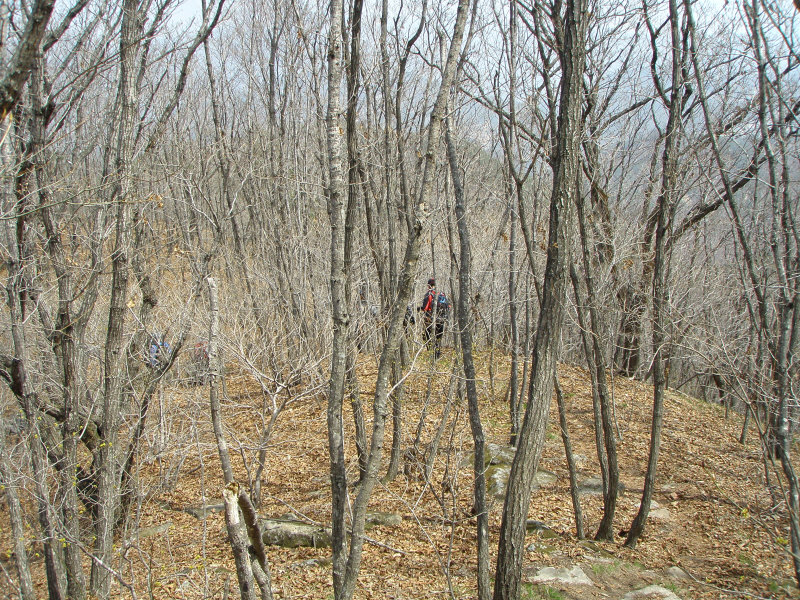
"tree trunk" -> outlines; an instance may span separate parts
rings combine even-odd
[[[455,208],[460,244],[459,288],[457,313],[460,336],[470,424],[474,446],[473,466],[474,480],[474,511],[477,518],[478,600],[487,600],[490,596],[488,531],[488,509],[486,499],[486,486],[484,454],[485,450],[485,438],[480,416],[478,396],[475,380],[475,370],[472,352],[473,344],[472,331],[473,325],[470,318],[469,300],[472,296],[470,282],[472,264],[470,236],[466,221],[466,213],[464,197],[464,187],[450,130],[450,120],[446,119],[445,131],[447,153],[455,195]]]
[[[330,467],[332,507],[332,568],[334,595],[336,600],[346,600],[343,591],[347,562],[346,513],[349,500],[347,486],[342,412],[347,364],[348,331],[350,318],[346,293],[346,281],[349,275],[345,269],[345,244],[346,194],[344,177],[345,169],[343,143],[343,129],[340,93],[343,69],[343,44],[342,29],[343,11],[342,0],[330,0],[330,26],[327,52],[328,62],[326,130],[329,174],[327,196],[331,235],[330,254],[330,288],[333,325],[333,338],[331,355],[327,413],[327,425]]]
[[[601,331],[593,273],[594,268],[590,255],[588,233],[582,195],[577,202],[577,207],[581,252],[583,261],[589,308],[589,330],[588,335],[591,339],[591,343],[586,349],[588,367],[593,373],[592,382],[596,389],[592,396],[596,396],[600,411],[599,434],[602,438],[604,445],[604,455],[601,459],[601,465],[605,461],[603,476],[604,483],[603,487],[604,499],[603,517],[597,531],[595,539],[613,541],[613,522],[616,506],[619,478],[616,444],[613,426],[611,399],[606,380],[606,361],[600,341],[604,337]],[[585,326],[581,326],[585,338],[587,335]],[[599,422],[595,417],[596,430]],[[578,277],[573,275],[575,285]],[[576,286],[576,297],[579,290]]]
[[[552,157],[554,177],[550,206],[549,238],[544,282],[538,326],[533,348],[528,403],[518,442],[518,447],[511,468],[501,525],[494,593],[494,600],[516,600],[519,596],[527,517],[534,475],[541,455],[552,393],[566,299],[566,271],[573,221],[572,216],[579,170],[579,163],[582,84],[585,60],[585,41],[588,19],[588,9],[586,0],[569,0],[566,4],[564,22],[553,23],[557,31],[563,31],[563,45],[560,55],[562,78],[555,152]],[[552,15],[559,20],[561,15]]]
[[[428,201],[432,193],[435,163],[441,126],[461,44],[466,18],[467,0],[460,0],[451,47],[443,69],[438,96],[431,115],[422,178],[414,210],[404,261],[404,267],[390,314],[388,330],[379,362],[373,405],[373,426],[366,472],[353,506],[352,536],[349,552],[345,557],[345,508],[348,498],[343,448],[342,411],[348,318],[344,285],[349,277],[345,260],[345,244],[344,162],[342,158],[340,88],[342,75],[341,0],[331,0],[331,23],[328,44],[328,103],[326,117],[329,166],[328,198],[331,233],[331,291],[334,334],[328,404],[328,429],[332,492],[334,597],[338,600],[349,600],[353,595],[361,562],[367,504],[377,481],[382,454],[387,414],[386,405],[392,364],[400,347],[400,338],[404,333],[402,323],[413,287],[413,280],[421,249],[422,233],[428,217]]]
[[[238,483],[231,481],[223,488],[222,494],[224,502],[226,527],[230,544],[233,550],[240,593],[242,600],[257,600],[253,573],[248,552],[248,539],[244,529],[238,503],[239,487]]]
[[[23,511],[17,492],[17,484],[6,454],[5,440],[0,438],[0,476],[8,510],[13,539],[13,546],[16,569],[18,574],[20,600],[35,600],[36,595],[29,567],[28,553],[25,547],[25,529],[23,521]]]
[[[561,435],[568,467],[570,482],[570,491],[574,512],[576,528],[576,536],[579,540],[585,538],[582,510],[580,503],[580,493],[578,488],[577,473],[577,467],[575,462],[570,438],[568,430],[566,408],[557,373],[554,381],[559,416],[559,420]]]
[[[663,423],[664,396],[666,384],[667,342],[667,332],[669,252],[667,246],[677,194],[679,138],[683,104],[683,74],[682,41],[680,33],[680,21],[676,0],[669,0],[672,53],[672,83],[665,143],[662,159],[662,187],[657,202],[657,218],[653,264],[653,321],[652,344],[653,408],[649,457],[640,507],[628,533],[625,545],[634,549],[644,529],[654,491]]]

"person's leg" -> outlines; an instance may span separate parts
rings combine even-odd
[[[444,321],[438,321],[435,326],[435,354],[436,358],[439,358],[441,351],[441,346],[444,330]]]
[[[426,316],[423,323],[423,334],[425,345],[428,346],[430,342],[432,333],[431,328],[432,330],[432,324],[430,320]]]

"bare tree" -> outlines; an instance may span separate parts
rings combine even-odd
[[[666,368],[668,357],[667,322],[668,302],[668,275],[670,260],[667,244],[671,231],[677,203],[676,192],[677,188],[681,122],[686,93],[684,72],[685,58],[684,51],[685,39],[681,34],[681,23],[677,2],[669,0],[669,23],[671,35],[671,80],[669,89],[662,89],[658,78],[653,76],[660,95],[667,106],[668,116],[662,160],[662,181],[656,209],[655,247],[652,265],[653,282],[652,293],[653,315],[652,349],[653,403],[650,449],[643,493],[639,510],[626,537],[626,546],[635,547],[644,529],[654,490],[663,421],[664,394],[666,385]]]
[[[690,39],[691,62],[696,76],[698,91],[714,160],[717,166],[743,263],[742,283],[745,291],[752,330],[764,359],[755,361],[762,377],[738,377],[738,385],[751,389],[744,392],[748,407],[751,395],[762,397],[767,408],[767,423],[762,428],[764,456],[778,458],[787,485],[784,495],[788,513],[792,555],[796,577],[800,582],[800,489],[791,456],[789,395],[796,379],[794,357],[797,347],[799,315],[796,307],[797,293],[798,240],[794,225],[796,208],[788,198],[788,179],[787,147],[790,136],[785,124],[790,109],[782,95],[783,77],[787,72],[776,64],[762,20],[764,14],[776,25],[781,21],[780,13],[755,1],[744,7],[751,40],[750,46],[757,69],[757,100],[758,146],[764,153],[767,173],[764,199],[770,220],[769,252],[759,252],[753,235],[746,231],[741,207],[720,142],[719,128],[715,125],[698,53],[698,34],[691,4],[685,3]],[[766,285],[760,271],[766,268],[770,265],[772,285]],[[789,67],[798,65],[798,57],[790,50]],[[759,256],[765,256],[766,262],[761,265]]]
[[[342,421],[347,331],[349,320],[345,287],[350,275],[347,271],[345,258],[346,236],[345,232],[346,206],[344,199],[344,165],[342,143],[340,90],[342,71],[341,0],[331,2],[331,23],[328,42],[328,104],[326,116],[329,167],[328,196],[331,231],[331,291],[334,322],[334,335],[328,405],[328,430],[331,467],[333,535],[333,572],[335,597],[345,599],[352,597],[360,567],[367,502],[377,481],[382,455],[390,372],[403,334],[402,323],[411,294],[422,234],[428,213],[427,203],[430,198],[439,138],[448,97],[461,47],[469,3],[465,0],[459,3],[453,35],[442,75],[439,90],[429,123],[423,175],[414,207],[413,222],[405,252],[404,267],[390,314],[388,330],[380,358],[373,404],[373,426],[366,471],[353,506],[352,535],[349,552],[345,552],[346,540],[345,511],[348,496],[344,459]]]
[[[563,319],[566,288],[566,272],[579,166],[582,83],[585,60],[585,39],[588,22],[588,3],[578,0],[568,2],[562,7],[559,2],[552,7],[553,32],[557,38],[562,72],[557,134],[552,155],[553,175],[547,257],[539,320],[532,355],[528,405],[520,432],[517,451],[511,469],[501,525],[494,593],[495,600],[518,598],[519,594],[526,522],[533,480],[541,453],[548,416]]]

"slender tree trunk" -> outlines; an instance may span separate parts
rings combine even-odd
[[[262,591],[262,600],[270,600],[272,596],[268,565],[259,534],[255,532],[254,510],[248,497],[235,480],[232,468],[225,434],[222,422],[221,408],[219,398],[219,382],[221,378],[221,362],[218,348],[219,328],[219,305],[217,284],[213,277],[208,276],[206,280],[209,303],[210,319],[208,341],[209,369],[209,398],[212,423],[223,473],[224,485],[222,492],[225,508],[226,528],[234,557],[240,593],[243,600],[256,600],[256,592],[254,582],[254,569],[259,573],[259,585]],[[248,550],[249,546],[254,548],[253,558],[258,559],[255,564]],[[250,514],[242,514],[241,504]]]
[[[653,361],[652,365],[653,387],[653,408],[649,457],[640,507],[628,533],[625,545],[634,548],[645,527],[655,485],[663,422],[664,396],[666,384],[667,340],[668,284],[669,256],[667,245],[677,193],[679,139],[683,101],[682,41],[680,34],[680,18],[678,14],[677,0],[669,0],[672,53],[672,84],[667,129],[662,161],[662,183],[661,192],[657,200],[657,218],[653,264],[653,328],[652,337]]]
[[[222,469],[223,479],[226,485],[231,484],[235,480],[230,460],[226,437],[222,421],[221,406],[219,396],[219,391],[221,376],[221,368],[219,352],[219,314],[218,291],[215,279],[209,276],[206,280],[209,303],[210,319],[208,344],[209,366],[209,397],[212,425],[216,441]]]
[[[33,118],[31,122],[32,149],[36,150],[33,160],[38,184],[39,212],[47,238],[46,247],[49,253],[57,280],[58,306],[56,318],[53,324],[53,344],[60,372],[64,417],[62,424],[62,457],[58,469],[60,484],[57,490],[60,502],[62,532],[67,582],[67,595],[73,600],[83,600],[86,593],[86,584],[81,559],[79,544],[81,537],[79,502],[75,480],[78,468],[78,440],[83,425],[81,421],[78,355],[76,344],[73,298],[73,281],[61,235],[54,222],[51,201],[48,190],[42,183],[43,156],[46,123],[41,118]],[[34,91],[31,97],[33,112],[38,116],[42,116],[43,65],[40,59],[35,67],[30,85]]]
[[[345,171],[341,101],[340,95],[343,70],[343,44],[342,29],[343,11],[342,0],[330,0],[330,26],[327,51],[328,63],[326,130],[329,173],[327,195],[331,237],[330,281],[333,324],[333,339],[331,356],[327,414],[327,425],[330,465],[332,505],[332,567],[334,596],[336,600],[348,600],[343,591],[347,564],[346,511],[348,503],[347,478],[344,451],[344,437],[342,411],[347,363],[347,344],[350,318],[346,294],[345,245],[346,198],[344,175]]]
[[[358,201],[362,188],[359,182],[357,132],[357,103],[360,86],[360,44],[362,0],[356,0],[352,3],[350,26],[350,50],[346,73],[347,93],[346,126],[346,136],[348,168],[347,204],[345,220],[344,253],[344,270],[347,275],[345,283],[345,301],[352,305],[352,279],[350,275],[353,257],[354,235],[358,213]],[[356,345],[351,341],[346,350],[347,358],[346,386],[352,390],[350,394],[356,433],[356,445],[359,463],[359,480],[363,479],[366,469],[367,453],[366,430],[364,424],[356,365]],[[370,335],[376,324],[369,312],[368,299],[366,309],[360,317],[367,319],[366,327]]]
[[[384,478],[384,482],[388,482],[393,481],[399,471],[400,462],[402,450],[402,409],[404,396],[403,373],[405,366],[405,362],[403,357],[408,355],[407,344],[407,340],[405,334],[401,339],[401,349],[393,364],[392,371],[392,383],[393,391],[391,395],[392,413],[392,441],[390,459],[386,474]]]
[[[233,551],[240,594],[242,600],[257,600],[252,568],[248,552],[248,539],[242,521],[238,503],[239,487],[238,483],[232,481],[227,483],[222,492],[225,509],[225,517],[227,533]]]
[[[581,104],[585,58],[585,42],[588,19],[588,6],[586,0],[570,0],[566,3],[564,22],[554,23],[556,30],[563,31],[561,51],[562,80],[555,151],[552,160],[554,177],[550,206],[549,238],[541,307],[532,358],[528,404],[519,437],[517,450],[511,469],[501,525],[494,593],[494,600],[515,600],[519,597],[527,517],[534,475],[541,455],[552,393],[566,298],[566,264],[568,260],[579,166]],[[553,14],[554,18],[560,20],[560,15]]]
[[[573,263],[570,267],[570,273],[576,305],[576,312],[581,339],[589,371],[592,388],[592,397],[595,445],[603,483],[603,495],[607,494],[609,474],[608,459],[603,437],[604,433],[597,380],[597,371],[594,367],[593,358],[593,348],[590,338],[590,329],[587,321],[585,308],[578,273]]]
[[[611,399],[606,380],[606,361],[600,342],[603,337],[600,326],[593,273],[593,265],[589,250],[589,243],[582,195],[577,202],[578,223],[580,232],[580,244],[583,261],[589,308],[589,333],[591,344],[586,350],[589,369],[595,372],[592,381],[597,391],[592,395],[597,397],[601,417],[599,425],[604,445],[604,457],[606,461],[606,467],[603,473],[604,485],[604,500],[603,517],[597,531],[595,539],[613,541],[613,521],[615,513],[618,489],[619,476],[616,445],[616,440],[614,435]],[[582,331],[587,331],[582,324]],[[578,292],[576,286],[576,297]],[[596,418],[596,429],[598,424]]]
[[[403,328],[402,323],[413,287],[413,280],[421,249],[422,233],[428,218],[428,201],[432,193],[436,155],[447,98],[453,79],[467,16],[467,0],[459,2],[452,42],[442,73],[439,92],[431,115],[422,178],[413,212],[409,217],[412,221],[398,291],[391,309],[388,330],[379,362],[373,406],[373,425],[366,473],[353,506],[352,533],[349,553],[345,558],[345,507],[347,500],[346,474],[344,468],[342,421],[342,405],[348,319],[345,292],[348,275],[344,256],[345,242],[344,162],[342,158],[340,89],[342,74],[341,20],[342,8],[340,0],[331,0],[331,24],[328,43],[328,85],[327,130],[329,166],[328,198],[331,233],[331,290],[334,334],[328,404],[328,428],[332,491],[334,593],[336,600],[349,600],[354,593],[362,557],[366,511],[369,499],[377,481],[382,455],[387,413],[386,408],[392,364],[399,349]]]
[[[510,221],[509,244],[509,274],[508,283],[509,305],[509,314],[511,333],[511,370],[509,382],[509,406],[511,425],[509,445],[515,446],[520,423],[519,390],[518,374],[519,370],[519,339],[518,316],[518,305],[516,297],[517,276],[516,269],[517,212],[514,205],[513,195],[509,189],[509,201]]]
[[[18,577],[20,600],[34,600],[37,598],[30,572],[28,555],[25,545],[25,529],[23,521],[24,514],[17,492],[17,482],[7,458],[4,440],[0,438],[0,479],[2,483],[12,531],[14,556]]]
[[[568,428],[566,408],[561,387],[558,379],[558,375],[556,374],[554,383],[558,409],[560,429],[568,467],[570,482],[570,492],[574,511],[576,530],[576,536],[579,540],[585,538],[582,510],[580,502],[580,493],[578,488],[577,473],[577,468],[572,449],[571,440],[569,435]]]
[[[101,443],[98,453],[98,506],[97,510],[95,552],[100,560],[92,562],[91,579],[91,593],[100,598],[108,597],[111,583],[110,574],[103,565],[111,565],[114,529],[118,507],[118,434],[120,419],[120,399],[123,387],[124,345],[123,335],[125,321],[129,273],[131,161],[134,142],[133,136],[137,102],[136,65],[142,33],[138,2],[134,0],[125,0],[123,4],[120,44],[120,65],[117,98],[120,114],[116,136],[115,163],[110,179],[112,188],[111,201],[116,210],[116,227],[114,249],[111,256],[112,270],[111,296],[109,308],[103,372],[103,403]]]
[[[471,246],[469,230],[466,221],[466,213],[463,182],[450,129],[450,122],[447,118],[445,128],[447,153],[455,195],[455,209],[460,245],[459,291],[457,312],[470,423],[474,446],[473,466],[474,478],[474,508],[477,519],[478,600],[488,600],[490,596],[488,531],[488,509],[486,499],[485,454],[485,439],[480,416],[478,396],[475,380],[475,370],[472,352],[473,343],[472,332],[473,325],[470,318],[469,300],[472,296],[470,283],[471,271]]]

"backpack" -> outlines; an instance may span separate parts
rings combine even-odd
[[[444,320],[449,317],[450,309],[450,305],[449,301],[446,296],[444,292],[439,292],[437,297],[436,306],[436,311],[437,317]]]
[[[149,345],[146,361],[149,367],[155,369],[164,366],[169,360],[172,351],[170,346],[162,336],[158,334],[154,334],[150,336]]]

